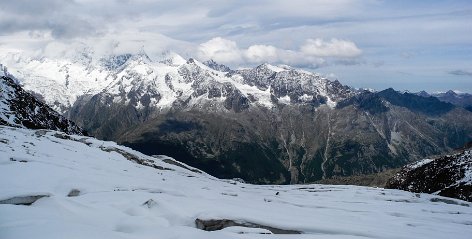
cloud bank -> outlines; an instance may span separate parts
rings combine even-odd
[[[203,60],[214,60],[218,62],[229,64],[264,63],[264,62],[308,66],[316,68],[327,62],[327,59],[336,58],[344,59],[357,57],[361,55],[362,51],[357,47],[355,43],[351,41],[335,39],[325,40],[319,38],[306,40],[299,50],[295,50],[283,49],[270,45],[255,44],[245,48],[240,48],[236,42],[221,37],[217,37],[199,45],[198,50],[198,57]],[[342,60],[338,61],[333,61],[334,63],[339,62],[344,62],[350,60]]]

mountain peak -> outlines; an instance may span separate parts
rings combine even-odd
[[[448,90],[445,94],[451,96],[457,96],[458,94],[456,92],[452,90]]]
[[[100,59],[101,65],[104,67],[108,70],[116,70],[127,62],[132,56],[131,54],[127,53],[128,54],[114,55],[113,55]]]
[[[179,66],[184,64],[187,62],[183,57],[176,53],[172,51],[163,51],[160,56],[156,57],[159,58],[156,60],[160,63],[165,64],[171,66]]]
[[[193,58],[189,58],[186,63],[187,64],[194,64],[195,63],[195,59]]]
[[[274,72],[280,72],[288,70],[288,69],[283,68],[278,66],[272,65],[268,63],[264,63],[256,67],[256,69],[267,69]]]
[[[211,69],[223,72],[230,72],[231,70],[228,66],[221,64],[219,64],[212,59],[209,60],[202,63],[211,68]]]
[[[148,55],[144,50],[142,47],[137,53],[131,56],[132,61],[133,60],[137,60],[143,62],[149,63],[153,61],[151,59]]]
[[[416,94],[423,97],[427,97],[431,96],[429,93],[423,90],[417,93]]]
[[[1,63],[0,66],[0,77],[6,76],[7,72],[7,67],[2,65]]]

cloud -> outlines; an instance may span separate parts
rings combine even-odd
[[[50,14],[55,11],[64,9],[66,6],[75,3],[71,0],[40,0],[36,1],[22,0],[16,0],[14,1],[2,1],[2,7],[5,12],[15,13],[36,14],[42,15],[43,14]]]
[[[400,52],[400,57],[404,58],[405,59],[409,59],[415,57],[416,54],[412,52],[402,52],[401,54]]]
[[[452,70],[454,71],[449,71],[448,74],[459,76],[472,76],[472,71],[458,70]]]
[[[282,63],[300,67],[317,68],[328,63],[326,57],[332,58],[331,64],[354,65],[362,64],[365,62],[356,58],[352,52],[343,52],[346,48],[341,46],[342,49],[335,49],[335,52],[330,53],[325,50],[323,57],[312,54],[308,54],[303,51],[297,51],[279,48],[272,45],[265,45],[259,44],[251,45],[247,48],[240,48],[236,42],[221,37],[217,37],[201,44],[198,49],[198,55],[199,59],[204,60],[212,59],[218,62],[236,65],[267,63]],[[338,45],[338,40],[334,40],[335,44],[329,47],[331,49]],[[356,47],[358,54],[362,52]],[[348,42],[351,43],[355,46],[353,42]],[[306,41],[309,42],[311,38]]]
[[[304,45],[302,45],[300,51],[307,55],[322,57],[355,57],[359,56],[362,52],[356,45],[354,42],[343,40],[339,40],[334,38],[329,41],[325,41],[319,38],[314,39],[307,39]]]
[[[352,58],[346,58],[342,59],[336,60],[333,62],[337,65],[353,66],[357,65],[366,64],[366,61],[364,59]]]
[[[95,36],[101,32],[93,25],[87,21],[82,19],[76,18],[72,18],[70,19],[63,19],[59,21],[50,22],[49,25],[52,29],[51,34],[54,38],[64,38],[68,39],[78,37],[76,36],[84,37]]]
[[[251,45],[245,52],[245,58],[250,62],[257,62],[255,63],[264,62],[274,62],[279,60],[279,55],[278,51],[279,51],[276,47],[269,45]]]
[[[53,37],[50,32],[44,31],[25,31],[5,36],[0,35],[0,60],[4,56],[16,52],[21,52],[22,58],[40,58],[45,57],[53,59],[73,59],[82,53],[86,52],[96,59],[112,54],[136,53],[143,49],[153,59],[158,59],[164,51],[171,50],[180,54],[186,58],[195,57],[196,47],[188,42],[176,40],[158,33],[142,32],[134,30],[122,30],[118,32],[112,32],[101,35],[78,39],[71,38],[58,40]]]
[[[329,73],[324,76],[327,78],[333,80],[333,79],[337,79],[339,77],[334,73]]]
[[[199,58],[206,60],[212,59],[218,62],[225,63],[237,62],[241,62],[242,58],[241,50],[237,46],[236,42],[219,37],[217,37],[199,45],[198,54]]]
[[[378,61],[375,61],[371,63],[372,65],[373,66],[377,68],[377,67],[381,67],[381,66],[385,65],[385,61],[381,60],[376,60]]]
[[[84,12],[83,6],[71,0],[44,0],[38,1],[17,0],[13,1],[2,1],[2,7],[0,10],[0,31],[4,33],[13,33],[20,32],[25,30],[34,32],[43,31],[49,31],[54,38],[66,38],[85,37],[96,34],[99,25],[93,22],[96,18],[88,16],[87,12]]]

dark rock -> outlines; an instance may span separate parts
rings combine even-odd
[[[20,196],[9,198],[4,200],[0,200],[0,204],[4,204],[23,205],[28,205],[28,206],[32,204],[41,198],[45,197],[49,197],[49,195],[31,195],[29,196]]]
[[[75,197],[80,195],[80,190],[76,189],[72,189],[68,194],[67,196],[70,197]]]
[[[221,64],[216,63],[214,60],[209,60],[205,62],[202,63],[209,67],[215,70],[223,72],[229,72],[232,70],[229,67]]]
[[[150,199],[148,200],[141,205],[145,206],[149,208],[152,208],[158,205],[157,202],[156,202],[152,199]]]
[[[199,229],[207,231],[215,231],[223,229],[229,227],[236,226],[252,228],[260,228],[265,229],[270,231],[274,234],[301,234],[301,231],[283,229],[272,227],[254,223],[241,221],[237,221],[226,219],[211,219],[205,220],[197,218],[195,221],[196,227]]]
[[[167,170],[174,171],[173,169],[167,168],[156,164],[151,160],[144,159],[120,149],[113,147],[100,147],[103,151],[108,152],[115,152],[122,155],[126,159],[139,164],[150,167],[160,170]]]

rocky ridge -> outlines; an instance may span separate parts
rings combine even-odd
[[[50,107],[36,98],[31,94],[22,89],[18,84],[16,79],[8,73],[4,67],[0,64],[0,125],[4,125],[16,127],[22,127],[34,129],[48,129],[60,131],[70,134],[82,135],[86,134],[84,130],[79,127],[74,123],[56,112]]]
[[[393,177],[387,183],[386,188],[397,189],[420,193],[430,193],[438,195],[456,198],[472,202],[472,143],[466,149],[454,154],[439,157],[431,159],[425,159],[408,165],[404,167]]]

